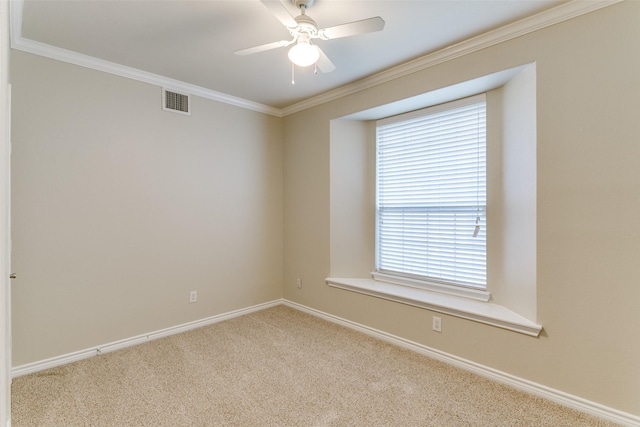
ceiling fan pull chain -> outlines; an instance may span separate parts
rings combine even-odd
[[[295,66],[292,62],[291,67],[292,72],[291,70],[292,75],[291,84],[294,85],[295,85],[295,72],[294,74],[295,68]]]

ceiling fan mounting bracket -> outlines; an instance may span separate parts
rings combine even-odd
[[[315,0],[291,0],[292,3],[299,9],[300,9],[304,6],[305,9],[307,9],[311,7],[314,4]]]

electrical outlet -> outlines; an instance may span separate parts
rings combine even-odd
[[[297,278],[296,280],[297,288],[300,289],[302,288],[302,282],[300,278]]]
[[[194,303],[197,302],[197,291],[190,291],[189,296],[189,301],[190,303]]]
[[[433,316],[432,323],[432,329],[437,332],[442,332],[442,328],[441,330],[442,324],[442,320],[441,318],[437,316]]]

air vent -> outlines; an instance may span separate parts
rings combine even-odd
[[[179,93],[163,89],[163,110],[170,111],[190,115],[190,95],[181,94]]]

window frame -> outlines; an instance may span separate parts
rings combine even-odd
[[[483,137],[479,143],[484,145],[477,148],[482,151],[482,162],[478,159],[478,165],[482,164],[482,197],[477,197],[473,209],[477,209],[476,214],[480,219],[483,257],[484,283],[468,283],[448,278],[427,276],[386,269],[381,267],[380,252],[380,218],[378,162],[379,162],[379,146],[378,133],[379,127],[412,120],[416,118],[432,116],[472,105],[483,103],[483,114],[486,119],[487,100],[485,92],[475,95],[387,118],[376,121],[376,170],[375,185],[376,189],[375,204],[375,220],[376,224],[375,237],[375,271],[371,273],[374,279],[379,281],[417,287],[453,295],[484,301],[490,301],[491,295],[487,288],[487,244],[486,239],[487,183],[487,143],[486,139],[487,131],[486,121],[484,122]],[[454,210],[459,208],[453,206]],[[470,231],[474,230],[472,225]]]

